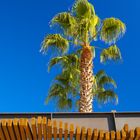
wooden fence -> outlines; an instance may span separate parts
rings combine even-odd
[[[84,126],[81,128],[77,126],[74,126],[74,124],[63,123],[62,121],[57,122],[56,120],[51,121],[53,120],[48,119],[45,117],[37,117],[39,118],[35,118],[27,119],[26,118],[4,119],[0,120],[0,140],[52,140],[52,138],[55,140],[59,139],[62,140],[62,139],[67,140],[67,139],[72,140],[74,139],[79,140],[140,140],[140,127],[130,130],[129,129],[127,124],[124,125],[124,128],[121,128],[123,129],[115,132],[116,131],[108,131],[100,130],[96,129],[96,128],[92,130],[91,128],[85,128]]]

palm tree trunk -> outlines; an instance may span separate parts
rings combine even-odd
[[[80,61],[80,68],[81,72],[80,79],[80,94],[79,111],[82,112],[91,112],[93,111],[92,107],[93,97],[92,93],[93,81],[93,54],[90,46],[85,46],[87,47],[83,47],[83,48]]]

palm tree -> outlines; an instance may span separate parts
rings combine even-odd
[[[121,59],[121,54],[119,49],[116,44],[116,42],[125,32],[125,24],[117,18],[113,18],[113,17],[102,20],[96,15],[94,8],[94,6],[86,0],[76,0],[73,6],[72,7],[71,11],[59,13],[51,20],[52,25],[56,25],[59,29],[61,34],[50,34],[46,36],[43,42],[41,50],[44,54],[46,52],[48,48],[55,48],[59,54],[60,58],[61,57],[67,53],[69,54],[69,46],[74,46],[81,47],[82,51],[81,51],[79,64],[80,70],[80,90],[79,111],[82,112],[92,112],[93,110],[92,105],[94,95],[92,94],[94,85],[95,84],[93,79],[95,79],[93,75],[94,75],[93,70],[93,61],[95,57],[95,52],[98,47],[93,46],[92,43],[93,42],[99,39],[103,41],[109,45],[109,47],[108,48],[104,48],[101,52],[100,59],[101,62],[105,62],[108,60],[117,60]]]

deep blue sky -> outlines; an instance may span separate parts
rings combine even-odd
[[[60,12],[65,11],[72,6],[74,0],[5,0],[0,0],[0,112],[49,112],[56,111],[55,106],[52,101],[47,107],[44,103],[47,92],[54,74],[56,74],[56,70],[54,68],[49,74],[47,71],[47,62],[49,57],[41,55],[39,52],[42,40],[46,34],[51,31],[48,24],[51,19],[56,13]],[[100,107],[96,102],[95,105],[95,111],[104,111],[102,112],[110,111],[115,109],[118,111],[140,111],[140,93],[139,89],[140,85],[139,81],[140,63],[139,59],[140,57],[140,49],[139,45],[140,35],[139,37],[140,29],[139,27],[140,23],[140,14],[139,16],[140,0],[89,0],[94,4],[97,15],[101,18],[111,17],[113,16],[119,18],[125,22],[127,27],[127,31],[125,35],[122,39],[118,41],[118,45],[122,52],[123,60],[123,64],[114,64],[102,65],[95,59],[95,72],[102,68],[104,68],[110,76],[111,75],[115,80],[118,84],[117,92],[119,97],[119,103],[117,106],[112,104],[104,105]]]

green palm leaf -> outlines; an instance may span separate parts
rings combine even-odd
[[[101,30],[101,35],[100,33],[101,40],[105,41],[107,43],[112,44],[110,43],[114,43],[123,35],[124,35],[126,28],[124,23],[118,19],[114,18],[106,18],[103,22],[103,24]]]
[[[115,45],[110,46],[109,48],[105,49],[103,49],[102,53],[101,51],[100,60],[102,62],[104,62],[108,60],[112,60],[116,61],[121,59],[122,58],[121,55],[120,49]]]
[[[106,90],[102,92],[99,92],[96,97],[98,102],[100,103],[104,103],[104,104],[108,102],[113,101],[115,100],[117,104],[118,102],[118,97],[116,93],[112,90]]]
[[[63,53],[67,52],[69,44],[68,40],[67,40],[64,38],[59,34],[48,34],[50,35],[46,36],[44,40],[43,39],[42,47],[40,51],[44,53],[47,51],[48,47],[54,47],[58,49],[58,51],[62,52]]]
[[[102,87],[107,84],[111,84],[115,87],[117,87],[116,83],[111,77],[107,76],[102,76],[99,81],[98,84],[99,87]]]
[[[93,15],[95,14],[94,8],[93,5],[92,5],[86,0],[76,0],[73,6],[72,10],[74,14],[75,14],[77,18],[81,19],[85,18],[89,18]]]
[[[52,20],[52,24],[58,23],[56,24],[58,24],[63,28],[65,33],[68,35],[73,35],[75,31],[75,27],[77,23],[76,24],[76,20],[70,13],[66,12],[64,12],[57,14]]]
[[[49,63],[48,68],[49,71],[52,67],[53,66],[57,64],[59,64],[64,68],[73,67],[73,69],[80,67],[79,66],[79,60],[78,55],[74,54],[70,54],[68,55],[64,55],[60,57],[59,56],[57,57],[52,58]]]

